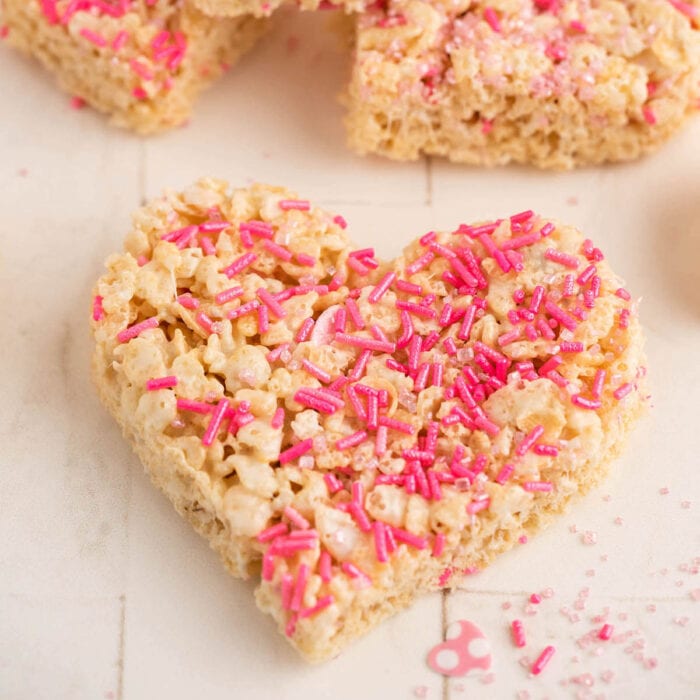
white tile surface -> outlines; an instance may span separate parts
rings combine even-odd
[[[132,700],[159,698],[332,698],[338,700],[410,698],[423,685],[428,698],[512,698],[526,690],[531,697],[700,698],[700,605],[689,594],[700,587],[700,575],[678,569],[700,555],[699,399],[700,295],[700,121],[696,121],[658,155],[633,165],[560,174],[538,173],[525,169],[475,170],[437,162],[402,165],[347,154],[336,100],[347,66],[334,36],[324,31],[328,18],[286,14],[263,46],[201,101],[192,126],[147,142],[111,129],[88,110],[76,114],[42,71],[4,50],[0,55],[0,94],[6,96],[0,114],[0,288],[4,308],[0,360],[0,699],[15,700],[50,698]],[[250,585],[228,579],[212,554],[146,481],[139,464],[95,398],[87,375],[89,290],[106,254],[120,246],[130,212],[142,198],[205,174],[220,175],[242,185],[254,178],[288,185],[346,215],[358,244],[373,243],[385,257],[427,229],[531,207],[582,226],[600,245],[643,302],[655,405],[604,489],[593,493],[556,525],[485,572],[469,577],[451,597],[429,596],[352,647],[340,658],[321,668],[304,666],[252,603]],[[428,649],[442,638],[443,617],[474,620],[490,640],[494,659],[492,684],[472,676],[445,683],[423,663]],[[622,643],[606,643],[600,657],[575,645],[606,605],[617,632],[638,629],[644,656],[658,659],[658,668],[646,671]],[[529,658],[549,642],[558,652],[540,679],[530,679],[510,641],[507,625],[516,614],[527,623]],[[531,617],[524,610],[527,595],[550,586],[555,592]],[[588,603],[575,623],[560,613],[588,585]],[[590,672],[593,687],[561,681]],[[586,529],[596,533],[598,543],[586,546],[580,536]],[[600,678],[607,668],[616,671],[610,684]]]

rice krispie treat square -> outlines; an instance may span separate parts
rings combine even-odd
[[[68,0],[5,0],[2,4],[2,21],[6,25],[8,43],[35,57],[56,76],[63,89],[97,109],[110,115],[112,123],[146,134],[182,125],[189,118],[196,96],[253,45],[265,28],[264,22],[250,17],[227,19],[210,19],[190,4],[171,0],[121,0],[117,2],[94,0],[75,2]]]
[[[376,153],[400,160],[414,160],[424,153],[474,165],[497,165],[511,162],[563,169],[585,164],[630,160],[654,150],[679,128],[689,115],[697,111],[700,90],[700,0],[505,0],[441,2],[437,0],[389,0],[374,4],[356,20],[356,57],[348,96],[349,110],[347,121],[351,146],[360,153]]]
[[[137,212],[123,252],[108,259],[107,270],[96,285],[92,307],[93,373],[101,398],[120,425],[154,481],[219,554],[232,575],[259,579],[256,601],[307,660],[320,661],[338,654],[345,645],[412,601],[417,594],[457,583],[462,572],[478,569],[562,512],[572,498],[599,483],[646,403],[643,337],[634,302],[596,247],[576,230],[525,211],[504,219],[421,236],[391,263],[377,260],[371,248],[353,249],[346,235],[346,221],[281,188],[260,185],[232,191],[226,183],[208,178],[180,193],[170,192]]]

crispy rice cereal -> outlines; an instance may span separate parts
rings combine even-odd
[[[417,159],[421,154],[444,156],[454,161],[482,165],[532,163],[540,167],[564,169],[583,164],[630,160],[652,151],[669,138],[698,107],[700,96],[700,0],[492,0],[488,2],[420,0],[392,0],[374,5],[357,18],[355,60],[348,96],[349,112],[347,123],[351,147],[361,153],[377,153],[401,160]]]
[[[295,647],[311,662],[332,658],[351,640],[410,603],[416,592],[453,585],[463,572],[480,568],[562,511],[572,497],[598,483],[645,404],[642,334],[635,306],[597,248],[574,229],[525,212],[503,220],[421,237],[391,263],[377,261],[371,249],[352,250],[343,221],[282,189],[260,185],[231,192],[225,182],[205,179],[181,193],[169,193],[137,212],[123,253],[110,257],[93,300],[94,378],[103,401],[118,421],[155,482],[220,555],[235,577],[260,576],[257,604],[273,616]]]
[[[211,16],[237,16],[249,14],[259,17],[269,16],[273,11],[286,2],[283,0],[193,0],[194,4],[203,12]],[[366,0],[297,0],[296,5],[303,10],[331,9],[342,7],[348,12],[361,12],[367,4]]]
[[[65,90],[111,116],[112,123],[144,133],[151,133],[181,125],[189,118],[194,100],[201,89],[210,83],[252,46],[264,30],[264,22],[248,17],[233,19],[211,19],[187,4],[173,0],[121,0],[117,2],[90,0],[79,3],[68,0],[3,0],[2,5],[2,21],[6,23],[9,42],[24,52],[34,56],[55,75]]]

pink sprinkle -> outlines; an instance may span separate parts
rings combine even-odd
[[[422,286],[414,283],[409,282],[405,280],[400,279],[397,280],[395,285],[397,289],[406,293],[419,296],[422,295],[423,290]]]
[[[240,286],[236,286],[223,291],[215,295],[214,299],[216,304],[221,305],[239,297],[244,293],[244,289]]]
[[[261,576],[264,581],[271,581],[274,575],[275,565],[274,557],[268,552],[263,556],[262,563],[262,567]]]
[[[503,251],[514,250],[524,247],[530,246],[538,242],[543,235],[538,231],[532,233],[514,237],[508,240],[504,241],[501,247]]]
[[[379,562],[383,563],[388,562],[386,534],[386,527],[384,523],[380,521],[373,522],[374,540],[376,557]]]
[[[264,305],[260,305],[258,308],[258,331],[260,335],[267,333],[269,330],[270,325],[269,322],[269,314],[268,307]]]
[[[295,337],[295,341],[299,343],[308,341],[315,323],[313,318],[307,318],[301,325]]]
[[[296,402],[325,414],[333,414],[342,406],[332,400],[330,395],[315,393],[310,390],[301,389],[293,396]],[[340,401],[341,405],[345,402]]]
[[[305,371],[323,383],[327,384],[331,382],[332,378],[328,372],[309,360],[305,359],[302,362],[302,366]]]
[[[365,441],[367,437],[367,432],[359,430],[351,435],[336,441],[335,445],[337,450],[345,450],[358,445]]]
[[[293,613],[289,618],[285,627],[285,635],[291,638],[295,633],[299,615],[298,613]]]
[[[529,481],[523,483],[522,486],[523,489],[528,492],[551,492],[553,489],[553,485],[551,482],[539,481]]]
[[[627,301],[631,300],[631,295],[623,288],[618,288],[615,293],[618,297],[623,299]]]
[[[71,97],[70,104],[71,108],[75,110],[80,110],[84,108],[86,104],[84,98],[77,96]]]
[[[545,252],[545,258],[563,265],[572,269],[577,269],[579,266],[579,262],[576,257],[549,247]]]
[[[400,542],[410,545],[421,550],[426,548],[428,543],[427,538],[419,536],[400,528],[392,527],[391,529],[395,539]]]
[[[311,255],[301,252],[296,254],[296,259],[299,264],[303,266],[312,267],[316,266],[317,259]]]
[[[545,309],[549,315],[563,326],[569,330],[574,331],[578,325],[578,321],[566,311],[558,306],[553,302],[549,300],[545,300]]]
[[[435,259],[435,255],[432,251],[428,251],[418,258],[406,267],[406,272],[409,276],[415,274],[431,263]]]
[[[178,382],[177,377],[172,375],[159,378],[154,378],[147,381],[146,385],[147,391],[154,391],[162,389],[170,388],[174,388]]]
[[[199,311],[196,316],[195,319],[199,326],[203,329],[209,334],[216,334],[220,333],[221,329],[220,324],[213,321],[206,313]]]
[[[101,35],[86,28],[82,28],[79,33],[84,38],[96,46],[102,48],[106,46],[107,42],[105,38]]]
[[[532,604],[540,604],[542,600],[542,598],[539,594],[535,593],[532,593],[529,599]]]
[[[222,271],[229,279],[240,273],[247,267],[251,265],[258,257],[255,253],[249,252],[244,254],[235,260],[227,267],[222,270]]]
[[[286,535],[288,532],[288,526],[284,523],[279,523],[262,530],[256,537],[257,541],[263,543],[270,541],[281,535]]]
[[[152,71],[146,66],[134,58],[130,63],[131,70],[137,75],[143,79],[147,81],[153,80],[154,76]]]
[[[502,485],[506,483],[510,478],[514,472],[515,468],[512,464],[505,464],[501,469],[498,474],[496,478],[496,482]]]
[[[630,313],[629,309],[621,309],[619,316],[619,325],[618,323],[620,329],[626,329],[629,327],[629,323]]]
[[[152,317],[129,327],[119,332],[116,339],[121,343],[127,342],[137,337],[142,333],[148,330],[158,327],[159,323],[159,319],[156,317]]]
[[[319,573],[323,581],[327,583],[332,579],[332,562],[330,553],[325,549],[321,551],[319,562]]]
[[[128,32],[121,30],[116,35],[112,42],[112,48],[115,53],[119,52],[124,46],[127,42],[129,38]]]
[[[347,229],[347,223],[345,219],[341,215],[337,215],[333,218],[333,222],[335,223],[343,229]]]
[[[335,601],[334,596],[330,594],[318,599],[317,603],[313,607],[307,608],[303,608],[300,612],[300,618],[305,618],[313,616],[317,614],[334,603]]]
[[[310,572],[309,566],[305,564],[301,564],[299,567],[297,576],[290,604],[290,608],[295,611],[299,611],[302,606],[302,602]]]
[[[600,369],[596,372],[593,383],[591,391],[593,398],[598,399],[601,397],[603,388],[605,382],[606,374],[605,370]]]
[[[651,126],[655,125],[657,123],[657,119],[655,114],[653,110],[650,106],[646,105],[642,108],[642,113],[645,121]]]
[[[529,309],[532,313],[536,314],[538,313],[545,294],[545,290],[543,286],[538,285],[534,288]]]
[[[312,450],[313,446],[313,440],[311,437],[300,442],[284,451],[281,452],[278,459],[281,465],[286,464],[298,458]]]
[[[291,251],[284,247],[278,244],[271,240],[263,240],[263,247],[273,255],[279,259],[285,262],[289,262],[293,256]]]
[[[435,537],[433,544],[432,555],[434,557],[439,557],[443,554],[445,545],[445,537],[444,533],[438,533]]]
[[[397,309],[404,310],[424,318],[436,318],[436,310],[423,304],[418,304],[408,301],[398,300],[395,305]]]
[[[470,515],[474,515],[481,511],[489,508],[490,504],[490,498],[486,498],[481,500],[476,501],[472,501],[467,505],[466,510]]]
[[[355,326],[356,330],[361,330],[365,328],[365,323],[362,317],[358,306],[355,300],[348,298],[346,301],[346,308],[351,320]]]
[[[547,646],[542,652],[535,662],[531,668],[531,673],[534,675],[539,675],[544,669],[551,659],[555,652],[555,648],[552,646]]]
[[[239,226],[239,232],[245,232],[260,238],[269,239],[273,238],[273,229],[272,225],[263,221],[251,220],[246,222],[242,222]]]
[[[96,295],[93,300],[92,318],[96,322],[103,320],[105,316],[105,313],[103,307],[103,297],[99,295]]]
[[[286,506],[284,509],[283,514],[290,523],[301,530],[307,530],[310,528],[310,524],[307,519],[302,516],[296,509],[291,506]]]
[[[613,395],[616,400],[620,400],[629,394],[634,390],[634,385],[631,383],[625,383],[616,389],[613,393]]]
[[[608,641],[612,637],[614,629],[613,625],[609,624],[605,624],[600,630],[598,634],[598,638],[604,641]]]
[[[514,642],[517,647],[521,648],[526,646],[526,638],[523,623],[519,620],[514,620],[511,624],[511,628]]]
[[[182,306],[188,309],[193,310],[197,309],[200,305],[200,301],[196,298],[192,297],[188,292],[187,294],[183,294],[177,297],[177,302]]]
[[[501,33],[501,27],[499,19],[497,14],[493,7],[488,6],[484,11],[484,18],[487,22],[493,31],[497,33]]]
[[[551,456],[555,457],[558,455],[559,451],[557,447],[552,445],[539,444],[541,445],[535,445],[533,449],[533,453],[543,456]]]
[[[329,493],[332,495],[343,489],[342,483],[334,474],[330,473],[326,473],[324,476],[324,480],[328,489]]]
[[[365,276],[369,274],[369,268],[363,264],[360,260],[354,257],[349,256],[347,260],[347,265],[358,274],[361,276]]]
[[[368,297],[368,301],[372,304],[377,303],[388,290],[396,279],[396,274],[393,272],[388,272],[377,285],[373,288]]]
[[[342,344],[382,353],[394,353],[396,344],[360,336],[355,336],[343,333],[336,333],[335,340]]]
[[[371,583],[370,577],[354,564],[346,561],[341,564],[341,570],[349,576],[354,579],[361,579],[367,583]]]
[[[252,300],[236,308],[226,312],[226,317],[231,320],[234,320],[241,317],[245,315],[253,312],[260,306],[260,302],[257,300]]]
[[[459,330],[457,334],[458,339],[463,340],[469,340],[471,331],[476,314],[477,308],[473,303],[466,310]]]
[[[516,454],[519,456],[524,456],[534,445],[537,441],[544,433],[545,430],[543,425],[537,425],[525,436],[516,449]]]
[[[414,427],[408,423],[392,418],[385,416],[381,416],[379,419],[379,425],[404,433],[408,435],[413,435],[415,431]]]
[[[379,457],[383,456],[387,451],[388,433],[388,429],[384,426],[379,426],[377,429],[375,439],[375,455]]]
[[[590,410],[595,410],[599,409],[602,405],[601,401],[597,399],[589,399],[584,397],[579,394],[574,394],[571,398],[573,404],[581,408],[584,408]]]
[[[562,353],[579,353],[584,351],[584,346],[582,342],[576,341],[562,341],[559,345]]]
[[[310,202],[306,200],[279,200],[279,208],[284,211],[295,210],[306,211],[310,210]]]
[[[683,0],[669,0],[672,6],[687,17],[692,20],[696,18],[700,17],[700,8],[696,7],[688,2],[686,2]]]
[[[209,423],[202,438],[202,444],[207,447],[212,445],[220,428],[225,415],[230,406],[228,400],[224,398],[219,401],[215,408]]]

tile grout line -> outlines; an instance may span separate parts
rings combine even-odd
[[[444,589],[441,592],[441,622],[442,642],[446,641],[447,623],[447,603],[449,591]],[[442,677],[442,700],[449,700],[450,697],[448,677],[444,675]]]

